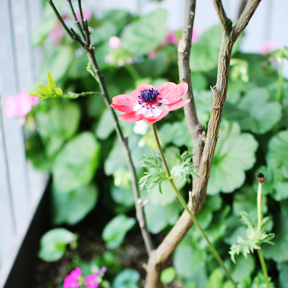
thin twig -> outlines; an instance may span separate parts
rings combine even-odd
[[[73,29],[69,30],[61,17],[59,13],[54,5],[52,0],[47,0],[51,6],[56,15],[63,27],[72,39],[78,42],[87,53],[88,55],[89,61],[94,71],[100,87],[102,97],[113,119],[114,124],[117,135],[120,142],[125,152],[126,161],[131,175],[131,179],[136,209],[136,214],[147,251],[148,255],[150,256],[152,252],[153,248],[153,244],[149,233],[147,227],[146,220],[143,207],[139,199],[141,199],[139,190],[137,177],[134,165],[131,156],[130,150],[128,144],[128,139],[123,133],[120,127],[118,119],[114,109],[110,106],[111,102],[108,93],[107,88],[105,84],[103,76],[99,69],[98,64],[95,57],[95,51],[93,45],[90,44],[90,34],[88,29],[88,25],[84,24],[86,36],[88,37],[87,42],[83,42]],[[74,10],[72,6],[72,14],[76,17]],[[71,1],[68,0],[69,4]]]
[[[75,11],[72,4],[71,0],[67,0],[67,1],[69,4],[70,9],[73,16],[75,22],[74,23],[76,26],[79,33],[83,42],[84,41],[86,40],[85,37],[83,30],[81,26],[81,25],[77,19]]]
[[[224,33],[230,33],[232,26],[232,22],[226,15],[222,2],[222,0],[213,0],[213,3],[217,13],[220,23],[222,27],[222,30],[226,32]]]
[[[256,9],[261,1],[262,0],[251,0],[246,7],[235,25],[232,30],[232,31],[231,39],[234,43],[246,27],[248,24]]]

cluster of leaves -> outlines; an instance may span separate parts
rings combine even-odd
[[[255,249],[261,249],[261,247],[260,247],[262,243],[267,243],[273,245],[274,245],[274,243],[270,241],[276,236],[272,233],[268,234],[262,231],[259,231],[258,228],[255,228],[249,215],[244,211],[240,212],[241,217],[241,221],[243,221],[243,223],[247,225],[246,236],[247,234],[247,239],[244,239],[239,236],[238,237],[237,242],[233,244],[231,248],[229,253],[233,262],[236,263],[235,258],[235,254],[239,255],[241,251],[246,259],[247,259],[247,255],[251,252],[253,253]],[[265,217],[261,222],[262,228],[268,222],[269,218],[270,217]]]
[[[226,261],[235,280],[240,282],[239,287],[262,287],[261,276],[255,276],[261,267],[251,254],[244,256],[240,255],[235,266],[229,260],[228,248],[247,230],[237,220],[241,215],[241,211],[248,211],[253,224],[257,217],[255,175],[260,171],[265,175],[266,183],[263,187],[262,213],[271,216],[266,225],[265,234],[273,230],[276,235],[273,246],[263,243],[263,253],[273,271],[279,270],[279,279],[274,274],[273,279],[283,288],[287,287],[288,255],[288,161],[288,81],[283,79],[280,102],[276,97],[279,92],[278,83],[277,62],[271,63],[271,55],[247,54],[237,51],[241,38],[234,49],[231,73],[219,136],[208,184],[206,203],[198,217],[199,222]],[[40,86],[35,95],[43,99],[33,112],[36,125],[36,130],[26,128],[26,146],[27,156],[36,168],[51,172],[53,176],[52,199],[53,221],[55,225],[79,223],[91,210],[104,217],[97,217],[96,226],[103,230],[102,237],[113,258],[113,250],[122,244],[127,232],[135,227],[133,194],[123,151],[115,133],[112,119],[101,98],[92,94],[84,97],[84,91],[99,91],[99,86],[86,70],[88,60],[86,55],[78,49],[77,43],[73,43],[65,35],[58,46],[44,45],[44,61],[38,82],[45,83],[48,69],[55,79],[48,75],[48,87]],[[173,44],[163,42],[168,32],[165,25],[166,11],[157,10],[147,15],[136,17],[125,11],[115,10],[105,12],[101,19],[93,17],[88,24],[94,29],[91,36],[99,66],[104,75],[110,96],[131,92],[138,84],[149,83],[156,87],[167,81],[178,83],[177,47]],[[122,122],[121,127],[129,139],[129,145],[135,166],[142,190],[142,198],[150,199],[145,209],[149,231],[154,234],[165,233],[176,223],[182,208],[167,178],[161,158],[157,154],[150,126],[142,134],[138,134],[135,124]],[[199,121],[207,127],[213,97],[209,87],[215,85],[218,56],[221,43],[221,28],[216,26],[204,32],[197,43],[193,44],[191,59],[192,80]],[[191,149],[187,147],[192,144],[182,109],[171,113],[157,124],[165,155],[177,187],[187,198],[187,191],[191,190],[190,175],[194,176]],[[177,275],[170,274],[162,281],[183,281],[189,287],[204,287],[210,283],[215,270],[218,266],[198,231],[193,227],[175,251],[172,262]],[[133,60],[132,64],[121,66],[105,61],[105,57],[111,53],[108,42],[110,36],[119,36],[126,54]],[[44,20],[33,34],[34,43],[41,46],[56,23],[56,19],[48,5],[44,10]],[[132,287],[136,287],[140,274],[128,272],[114,285],[133,279]],[[155,151],[153,157],[144,157],[146,172],[138,160],[145,155],[151,155],[151,149]],[[221,280],[218,287],[229,287],[229,283]],[[152,58],[147,56],[152,50],[156,56]],[[57,246],[64,254],[63,243]],[[284,60],[286,53],[284,49],[281,56]],[[74,95],[65,92],[74,91]]]

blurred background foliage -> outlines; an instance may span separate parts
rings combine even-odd
[[[288,258],[288,150],[288,82],[285,78],[282,86],[278,84],[279,64],[286,55],[285,50],[267,55],[255,54],[244,54],[239,51],[240,39],[233,51],[228,94],[224,109],[219,138],[212,166],[205,205],[198,217],[200,223],[225,261],[236,281],[242,280],[243,287],[261,287],[260,265],[257,258],[250,254],[247,259],[238,257],[236,266],[229,260],[228,249],[246,229],[239,221],[240,212],[246,210],[255,222],[257,218],[256,201],[257,186],[255,176],[260,171],[266,176],[263,199],[263,214],[271,217],[268,230],[276,233],[275,246],[262,245],[269,272],[277,286],[287,288]],[[93,269],[93,265],[107,266],[114,287],[136,287],[141,275],[134,269],[126,269],[118,263],[115,250],[122,244],[128,231],[133,235],[140,233],[136,223],[134,203],[129,174],[121,147],[117,139],[112,119],[99,95],[89,95],[75,100],[61,99],[42,100],[29,116],[25,129],[27,156],[36,168],[52,173],[53,179],[51,194],[51,222],[54,227],[66,227],[57,231],[62,235],[55,238],[55,234],[43,237],[39,256],[46,261],[59,260],[65,252],[67,243],[73,247],[78,236],[67,231],[85,224],[84,218],[88,215],[90,225],[101,235],[107,249],[87,263],[80,259],[76,261],[85,270]],[[182,31],[168,31],[165,24],[166,14],[165,10],[157,10],[140,18],[125,11],[114,10],[106,12],[100,19],[92,15],[89,25],[97,59],[111,97],[129,93],[141,83],[150,83],[156,87],[167,81],[179,83],[177,60],[177,43]],[[71,91],[78,93],[90,91],[100,91],[98,85],[86,70],[88,60],[84,52],[63,33],[50,7],[44,5],[44,19],[33,32],[33,44],[42,46],[44,53],[42,69],[37,83],[45,84],[48,69],[56,83],[64,92]],[[229,287],[229,283],[224,283],[224,276],[196,227],[192,227],[173,255],[173,268],[163,271],[162,283],[174,283],[172,287],[202,287]],[[212,102],[212,93],[210,89],[216,82],[218,56],[221,42],[221,26],[215,26],[203,33],[193,45],[190,62],[197,109],[199,119],[207,128]],[[149,231],[162,239],[176,222],[183,209],[168,182],[162,185],[163,194],[160,194],[157,187],[148,193],[141,190],[143,199],[150,199],[145,208]],[[183,152],[192,142],[186,126],[183,109],[171,113],[156,125],[170,168],[175,165],[175,151]],[[139,160],[144,154],[149,155],[156,149],[151,128],[144,123],[132,123],[120,122],[122,129],[129,138],[129,144],[139,179],[144,173]],[[180,180],[177,184],[186,199],[192,186]],[[119,36],[121,44],[118,48],[111,48],[109,41],[110,36]],[[67,23],[72,24],[70,16],[62,14]],[[59,34],[56,41],[53,32],[58,27]],[[174,38],[171,42],[171,32]]]

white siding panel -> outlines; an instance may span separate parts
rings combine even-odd
[[[3,116],[4,136],[7,151],[7,155],[11,189],[16,222],[16,230],[18,230],[22,223],[28,206],[28,198],[29,200],[28,190],[27,171],[24,147],[24,142],[22,129],[18,124],[18,120],[15,118],[8,118]],[[17,65],[15,62],[17,58],[14,44],[13,23],[11,15],[11,2],[8,0],[1,0],[0,19],[0,27],[5,27],[5,29],[0,29],[0,38],[5,44],[0,45],[0,66],[2,94],[1,101],[2,107],[5,107],[6,97],[13,96],[18,92],[20,86],[18,77]]]

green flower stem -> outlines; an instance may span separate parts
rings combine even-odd
[[[270,288],[269,280],[266,266],[264,258],[262,252],[261,248],[259,249],[257,249],[258,254],[261,265],[265,280],[267,288]]]
[[[128,72],[132,78],[135,82],[139,80],[140,79],[141,79],[140,75],[139,74],[136,70],[131,64],[127,64],[126,66],[125,64],[125,67]]]
[[[261,202],[262,184],[260,180],[258,183],[258,192],[257,199],[258,217],[258,230],[261,231],[262,212],[261,209]],[[266,266],[264,258],[262,253],[261,246],[260,249],[257,249],[258,254],[261,265],[265,280],[267,288],[270,288],[269,280]]]
[[[277,90],[276,95],[276,100],[279,104],[281,100],[282,89],[283,83],[283,62],[284,62],[282,58],[280,61],[279,74]]]
[[[258,230],[261,231],[261,224],[262,218],[261,203],[261,199],[262,187],[262,183],[258,183],[258,191],[257,200],[258,216]]]
[[[236,288],[237,288],[237,286],[230,273],[224,264],[221,258],[217,252],[213,245],[209,240],[207,236],[194,215],[187,205],[181,194],[177,188],[173,180],[173,178],[170,172],[159,141],[156,129],[155,124],[152,124],[153,131],[157,145],[159,149],[160,154],[163,161],[168,179],[176,194],[181,203],[190,216],[194,223],[197,227],[206,241],[210,249],[214,255],[218,262],[225,272],[230,281],[232,282],[235,287]]]

